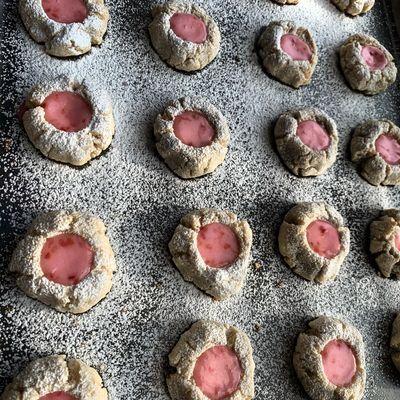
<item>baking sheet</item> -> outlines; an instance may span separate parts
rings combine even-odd
[[[54,353],[63,353],[80,358],[99,370],[112,399],[168,399],[164,376],[168,354],[181,334],[198,318],[213,318],[239,326],[247,332],[253,344],[256,367],[256,399],[308,399],[292,368],[291,358],[297,335],[306,328],[307,322],[321,314],[336,315],[356,325],[363,335],[366,347],[367,369],[367,400],[389,400],[400,397],[400,379],[391,363],[388,345],[393,314],[400,309],[400,287],[398,282],[379,278],[368,254],[368,225],[382,208],[399,206],[400,188],[374,188],[359,177],[348,152],[351,129],[366,118],[387,117],[399,124],[400,91],[398,82],[386,93],[373,97],[365,97],[349,90],[340,72],[335,49],[351,34],[359,31],[372,34],[393,52],[399,54],[391,4],[386,1],[378,2],[372,12],[361,18],[348,18],[337,11],[328,1],[304,0],[296,7],[282,7],[265,0],[199,1],[218,22],[223,36],[222,48],[217,60],[202,72],[188,75],[171,70],[158,57],[150,46],[147,27],[151,19],[150,8],[155,1],[113,1],[110,5],[112,21],[104,44],[88,55],[69,61],[51,58],[29,38],[19,19],[14,0],[1,1],[0,79],[1,128],[0,205],[2,278],[0,282],[0,391],[28,360]],[[62,315],[27,297],[18,290],[6,267],[13,247],[32,219],[40,212],[59,208],[78,209],[100,215],[107,225],[119,267],[110,296],[83,316]],[[79,170],[46,160],[29,143],[15,118],[15,109],[29,87],[37,81],[63,73],[90,78],[98,85],[108,87],[114,103],[117,132],[110,150],[86,167]],[[182,278],[171,262],[167,244],[181,216],[191,209],[205,206],[230,209],[249,221],[254,233],[253,259],[246,286],[240,295],[222,303],[216,303]],[[219,107],[227,117],[232,131],[232,143],[225,163],[212,175],[192,181],[182,181],[171,173],[156,153],[152,135],[153,120],[169,100],[185,95],[203,95]],[[323,286],[314,285],[294,275],[279,256],[276,237],[283,216],[297,201],[326,200],[343,214],[351,231],[351,250],[336,281]],[[325,176],[312,179],[297,179],[283,167],[276,153],[272,138],[273,124],[279,113],[300,106],[319,106],[338,122],[340,140],[338,160]],[[255,39],[261,28],[273,19],[291,19],[312,29],[319,47],[320,59],[311,85],[296,91],[266,77],[254,51]]]

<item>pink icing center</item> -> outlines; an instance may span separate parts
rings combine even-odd
[[[208,146],[212,143],[215,135],[214,129],[204,115],[199,112],[189,111],[185,111],[174,118],[173,127],[175,136],[186,145],[198,148]]]
[[[224,399],[231,395],[237,390],[240,383],[242,372],[241,366],[237,355],[228,346],[220,345],[211,348],[204,352],[197,360],[194,368],[193,375],[196,384],[207,398],[211,400],[217,400]]]
[[[378,70],[383,70],[386,66],[388,62],[388,61],[383,51],[373,46],[367,45],[368,46],[363,46],[361,50],[361,55],[367,65],[368,65],[369,69],[373,71]]]
[[[392,137],[387,134],[381,134],[378,138],[375,143],[376,149],[382,157],[388,164],[394,165],[400,163],[400,143],[396,139]]]
[[[185,13],[174,13],[170,19],[170,24],[171,28],[176,35],[183,40],[198,44],[204,43],[206,40],[208,35],[206,26],[203,20],[191,14]]]
[[[212,223],[202,227],[198,233],[197,240],[197,246],[201,256],[207,265],[213,268],[222,268],[231,265],[238,257],[240,250],[239,242],[235,233],[229,226],[219,223]]]
[[[81,95],[71,92],[53,92],[43,102],[42,107],[44,108],[46,121],[48,122],[58,129],[67,132],[77,132],[87,127],[91,121],[93,113],[90,105]]]
[[[62,391],[57,391],[59,392],[54,392],[40,397],[39,400],[77,400],[76,397],[73,396],[67,393]]]
[[[301,39],[297,36],[292,34],[286,34],[281,37],[281,46],[282,50],[290,56],[293,60],[298,61],[303,61],[310,60],[312,56],[312,52],[308,44]]]
[[[297,134],[302,142],[307,146],[313,150],[324,150],[328,148],[330,144],[330,138],[327,132],[321,125],[314,121],[308,120],[309,121],[304,121],[298,124],[297,130]]]
[[[84,21],[87,17],[88,13],[84,0],[42,0],[42,6],[45,12],[50,19],[57,22],[69,24],[70,23],[79,23]]]
[[[42,249],[40,264],[45,277],[51,281],[66,286],[76,285],[84,279],[90,272],[93,264],[94,256],[93,249],[87,241],[79,235],[68,233],[63,233],[47,239]]]
[[[351,383],[356,372],[356,361],[352,349],[344,342],[340,340],[331,340],[325,347],[321,354],[324,372],[328,380],[333,384],[337,386],[344,386]]]
[[[340,241],[339,234],[336,228],[330,223],[326,221],[320,220],[316,220],[308,225],[306,232],[307,240],[312,250],[321,256],[325,258],[330,259],[334,258],[340,251],[341,247]]]
[[[395,244],[396,248],[400,251],[400,233],[398,233],[395,237]]]

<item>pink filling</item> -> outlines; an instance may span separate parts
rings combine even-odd
[[[306,232],[307,240],[312,250],[321,256],[330,259],[334,258],[340,251],[341,247],[340,241],[339,234],[336,228],[330,223],[326,221],[321,220],[317,220],[308,225]]]
[[[237,390],[240,383],[242,372],[241,366],[237,355],[227,346],[220,345],[211,348],[206,351],[197,359],[193,373],[193,377],[196,384],[207,398],[211,400],[217,400],[224,399],[232,394]]]
[[[57,392],[51,393],[44,396],[41,396],[39,400],[77,400],[76,397],[73,396],[65,392],[59,391]]]
[[[69,233],[64,233],[47,239],[42,249],[40,264],[45,277],[51,281],[66,286],[76,285],[80,282],[90,273],[94,258],[94,252],[90,245],[85,239],[78,235]]]
[[[54,92],[46,98],[42,105],[45,111],[45,120],[58,129],[67,132],[77,132],[87,127],[91,121],[93,113],[90,104],[80,95],[73,92]]]
[[[240,249],[239,243],[236,235],[230,227],[224,224],[218,223],[212,223],[202,227],[199,232],[197,238],[197,246],[201,256],[207,265],[213,268],[222,268],[231,265],[238,257]]]
[[[367,45],[368,46],[363,46],[361,50],[361,55],[367,65],[368,65],[369,69],[373,71],[378,70],[383,70],[386,66],[388,62],[388,61],[383,51],[373,46]]]
[[[385,161],[389,164],[395,165],[400,163],[400,143],[396,139],[392,137],[387,134],[381,134],[378,138],[375,143],[376,149]]]
[[[325,347],[321,354],[324,372],[328,380],[333,384],[337,386],[344,386],[351,383],[356,372],[356,361],[352,349],[344,342],[340,340],[331,340]]]
[[[312,56],[312,52],[308,44],[301,39],[297,36],[292,34],[286,34],[281,37],[281,46],[282,50],[290,56],[293,60],[298,61],[303,61],[310,60]]]
[[[321,125],[314,121],[308,120],[309,121],[304,121],[298,124],[297,134],[302,142],[307,146],[313,150],[324,150],[328,148],[330,144],[330,138],[327,132]]]
[[[400,233],[398,233],[395,237],[395,244],[396,248],[400,251]]]
[[[208,146],[212,143],[215,135],[214,129],[204,115],[199,112],[189,111],[185,111],[174,118],[173,127],[175,135],[180,141],[189,146],[198,148]]]
[[[84,21],[87,17],[88,13],[84,0],[42,0],[42,6],[45,12],[49,18],[57,22],[69,24],[70,23],[79,23]]]
[[[206,40],[208,35],[206,26],[203,20],[191,14],[185,13],[174,13],[170,19],[170,24],[171,28],[176,35],[183,40],[198,44],[204,43]]]

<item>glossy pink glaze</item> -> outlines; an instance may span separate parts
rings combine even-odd
[[[349,385],[352,381],[356,372],[356,360],[353,352],[350,346],[349,346],[344,342],[340,340],[331,340],[325,347],[321,354],[324,372],[328,380],[333,384],[337,386],[344,386]]]
[[[395,237],[395,245],[398,251],[399,250],[400,252],[400,233],[398,233]]]
[[[395,165],[400,163],[400,143],[396,139],[391,136],[387,134],[381,134],[375,142],[375,146],[377,151],[388,164]]]
[[[326,221],[320,220],[316,220],[309,224],[306,231],[307,240],[312,250],[321,256],[325,258],[330,259],[334,258],[340,251],[341,247],[340,241],[339,234],[336,228],[330,223]]]
[[[304,121],[298,124],[297,134],[302,142],[307,146],[313,150],[317,151],[324,150],[328,148],[330,144],[330,138],[326,130],[319,124],[315,121],[309,120],[308,121]]]
[[[87,18],[88,12],[84,0],[42,0],[42,6],[45,12],[49,18],[57,22],[69,24],[70,23],[76,23],[83,22]]]
[[[80,282],[90,273],[93,263],[94,257],[94,253],[90,245],[85,239],[78,235],[69,233],[63,233],[47,239],[42,249],[40,264],[45,277],[51,281],[66,286],[76,285]]]
[[[68,92],[54,92],[46,98],[42,105],[45,111],[45,120],[58,129],[67,132],[77,132],[87,127],[91,121],[93,113],[90,105],[82,96],[76,93],[66,91]]]
[[[214,128],[211,125],[205,116],[201,112],[185,111],[174,118],[173,127],[175,135],[178,139],[186,145],[198,148],[207,146],[211,144],[214,138],[215,134]]]
[[[386,66],[388,62],[388,61],[383,51],[376,47],[367,45],[368,46],[363,46],[361,50],[361,55],[365,62],[368,66],[370,70],[374,71],[379,70],[383,70]]]
[[[298,61],[303,61],[310,60],[312,56],[312,52],[308,44],[301,39],[297,36],[292,34],[286,34],[281,37],[281,47],[284,52],[290,56],[293,60]]]
[[[227,346],[222,345],[209,348],[197,359],[193,373],[193,377],[196,384],[207,398],[211,400],[219,400],[227,398],[234,393],[238,389],[241,379],[242,371],[239,359],[235,353]]]
[[[76,397],[73,396],[65,392],[59,391],[57,392],[51,393],[40,397],[39,400],[77,400]]]
[[[212,223],[202,227],[199,232],[197,238],[197,246],[201,256],[207,265],[213,268],[223,268],[232,264],[238,257],[240,250],[239,242],[235,233],[229,226],[219,223]]]
[[[170,24],[171,28],[176,35],[183,40],[198,44],[204,43],[206,40],[208,35],[206,26],[203,20],[194,15],[186,13],[174,13],[170,19]]]

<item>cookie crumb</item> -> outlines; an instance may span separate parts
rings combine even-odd
[[[13,143],[13,140],[11,138],[7,138],[3,140],[3,148],[5,152],[7,152],[11,151]]]
[[[253,262],[254,267],[256,271],[259,271],[263,266],[261,261],[257,260]]]
[[[283,288],[285,285],[283,281],[282,280],[278,280],[277,282],[276,280],[275,287],[281,289],[279,288]]]
[[[254,328],[254,329],[256,332],[260,332],[262,329],[261,325],[259,323],[255,323]]]

